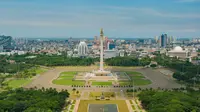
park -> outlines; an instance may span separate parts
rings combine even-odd
[[[160,72],[151,68],[127,67],[116,67],[106,66],[105,69],[113,71],[117,73],[119,80],[104,80],[100,81],[90,80],[75,80],[76,75],[90,71],[94,69],[98,69],[98,66],[70,66],[66,67],[56,67],[49,69],[44,73],[27,85],[26,84],[25,88],[35,88],[33,87],[42,88],[55,88],[59,91],[66,89],[68,90],[70,94],[69,99],[76,102],[72,103],[71,106],[66,107],[66,112],[83,110],[87,112],[87,109],[91,108],[101,108],[103,107],[113,109],[117,106],[118,112],[127,112],[120,109],[128,110],[126,111],[129,112],[129,110],[144,111],[141,106],[139,101],[135,94],[134,96],[132,92],[128,92],[127,89],[133,89],[137,90],[141,88],[151,88],[155,89],[160,88],[172,89],[173,88],[180,87],[180,85],[173,80],[168,78]],[[101,104],[112,104],[112,106],[103,105]],[[102,93],[104,97],[102,100]],[[92,105],[97,103],[99,105]],[[118,106],[120,105],[126,105],[124,106]],[[87,105],[91,105],[91,107],[89,106]]]

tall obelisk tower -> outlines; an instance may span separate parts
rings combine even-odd
[[[103,39],[104,37],[103,28],[101,28],[100,35],[100,44],[101,42],[100,51],[100,71],[104,71],[103,66]]]

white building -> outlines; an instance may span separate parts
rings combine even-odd
[[[119,56],[122,57],[126,56],[125,55],[125,51],[124,50],[120,50],[119,52]]]
[[[78,55],[81,56],[86,56],[88,53],[88,49],[87,44],[83,41],[79,43],[78,48]]]
[[[73,51],[67,51],[67,56],[70,57],[73,55]]]
[[[177,57],[183,59],[189,58],[188,57],[188,51],[187,50],[183,50],[180,46],[176,46],[173,50],[169,51],[168,50],[168,55],[171,57]]]
[[[119,53],[115,50],[104,50],[104,58],[110,58],[114,57],[119,56]]]

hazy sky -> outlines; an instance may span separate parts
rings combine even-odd
[[[112,37],[153,37],[165,33],[169,35],[180,37],[200,37],[200,0],[0,0],[0,34],[9,35],[16,37],[70,37],[68,36],[77,37],[92,37],[99,34],[100,28],[104,28],[105,35]]]

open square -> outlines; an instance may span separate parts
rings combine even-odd
[[[129,112],[127,105],[125,101],[126,100],[81,100],[79,104],[78,111],[79,112],[125,112]],[[104,108],[105,110],[101,111],[98,111],[97,109],[99,109],[100,110],[100,108]],[[93,109],[95,108],[96,108],[96,109],[95,111],[90,110]],[[107,110],[105,109],[110,109],[109,111],[105,111]],[[116,111],[116,107],[117,107],[117,111]],[[92,105],[91,107],[89,106]]]
[[[89,107],[88,112],[118,112],[118,108],[116,104],[89,104]]]

